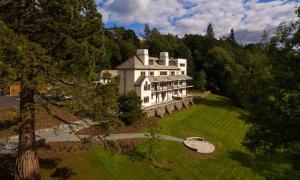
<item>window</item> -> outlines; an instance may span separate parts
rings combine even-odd
[[[154,93],[151,93],[151,99],[153,99],[154,95]]]
[[[141,72],[141,76],[145,76],[147,74],[145,72]]]
[[[185,75],[185,71],[181,71],[181,74],[184,75]]]
[[[167,71],[162,71],[161,70],[160,75],[167,75],[168,74]]]
[[[149,103],[149,97],[147,96],[148,97],[144,97],[144,103]]]
[[[154,76],[154,72],[150,72],[150,76]]]
[[[173,71],[172,70],[171,75],[175,75],[175,71]]]
[[[179,85],[182,85],[182,81],[179,81]]]
[[[186,64],[182,63],[181,62],[180,67],[185,67],[185,65]]]
[[[179,90],[180,94],[182,94],[182,90]]]
[[[144,91],[146,91],[150,90],[151,87],[150,84],[149,85],[147,81],[146,84],[144,86]]]
[[[149,60],[149,65],[153,65],[153,60]]]

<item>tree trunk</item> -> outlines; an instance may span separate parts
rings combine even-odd
[[[20,122],[22,123],[19,130],[19,141],[18,154],[16,162],[15,173],[15,180],[35,180],[40,179],[39,172],[39,162],[36,150],[35,135],[35,113],[34,96],[34,92],[33,88],[28,85],[27,83],[21,82],[20,103]]]

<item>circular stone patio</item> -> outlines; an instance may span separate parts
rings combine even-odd
[[[190,138],[186,138],[184,142],[185,146],[186,146],[191,149],[198,152],[199,153],[207,154],[211,153],[215,151],[215,149],[214,145],[208,142],[204,141],[204,138],[198,137],[188,137]]]

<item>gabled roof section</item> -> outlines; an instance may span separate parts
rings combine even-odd
[[[158,61],[158,58],[151,57],[148,59],[153,60],[153,65],[144,65],[141,60],[140,60],[138,56],[134,56],[116,68],[119,69],[129,69],[146,70],[178,70],[180,69],[176,66],[169,66],[161,65],[156,62],[157,59]]]
[[[140,76],[136,81],[134,84],[135,86],[139,86],[144,82],[147,77],[145,76]]]

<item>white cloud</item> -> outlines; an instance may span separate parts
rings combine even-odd
[[[268,30],[276,28],[281,22],[296,19],[295,11],[295,7],[300,5],[300,3],[296,1],[280,0],[275,0],[267,2],[259,2],[255,0],[97,0],[104,5],[98,8],[102,14],[105,22],[113,22],[125,26],[129,24],[138,23],[142,24],[147,22],[150,26],[159,28],[161,32],[165,33],[169,32],[181,36],[187,33],[199,33],[204,34],[207,26],[210,21],[213,24],[216,36],[220,37],[227,33],[233,27],[235,31],[248,32],[261,32],[266,29]]]

